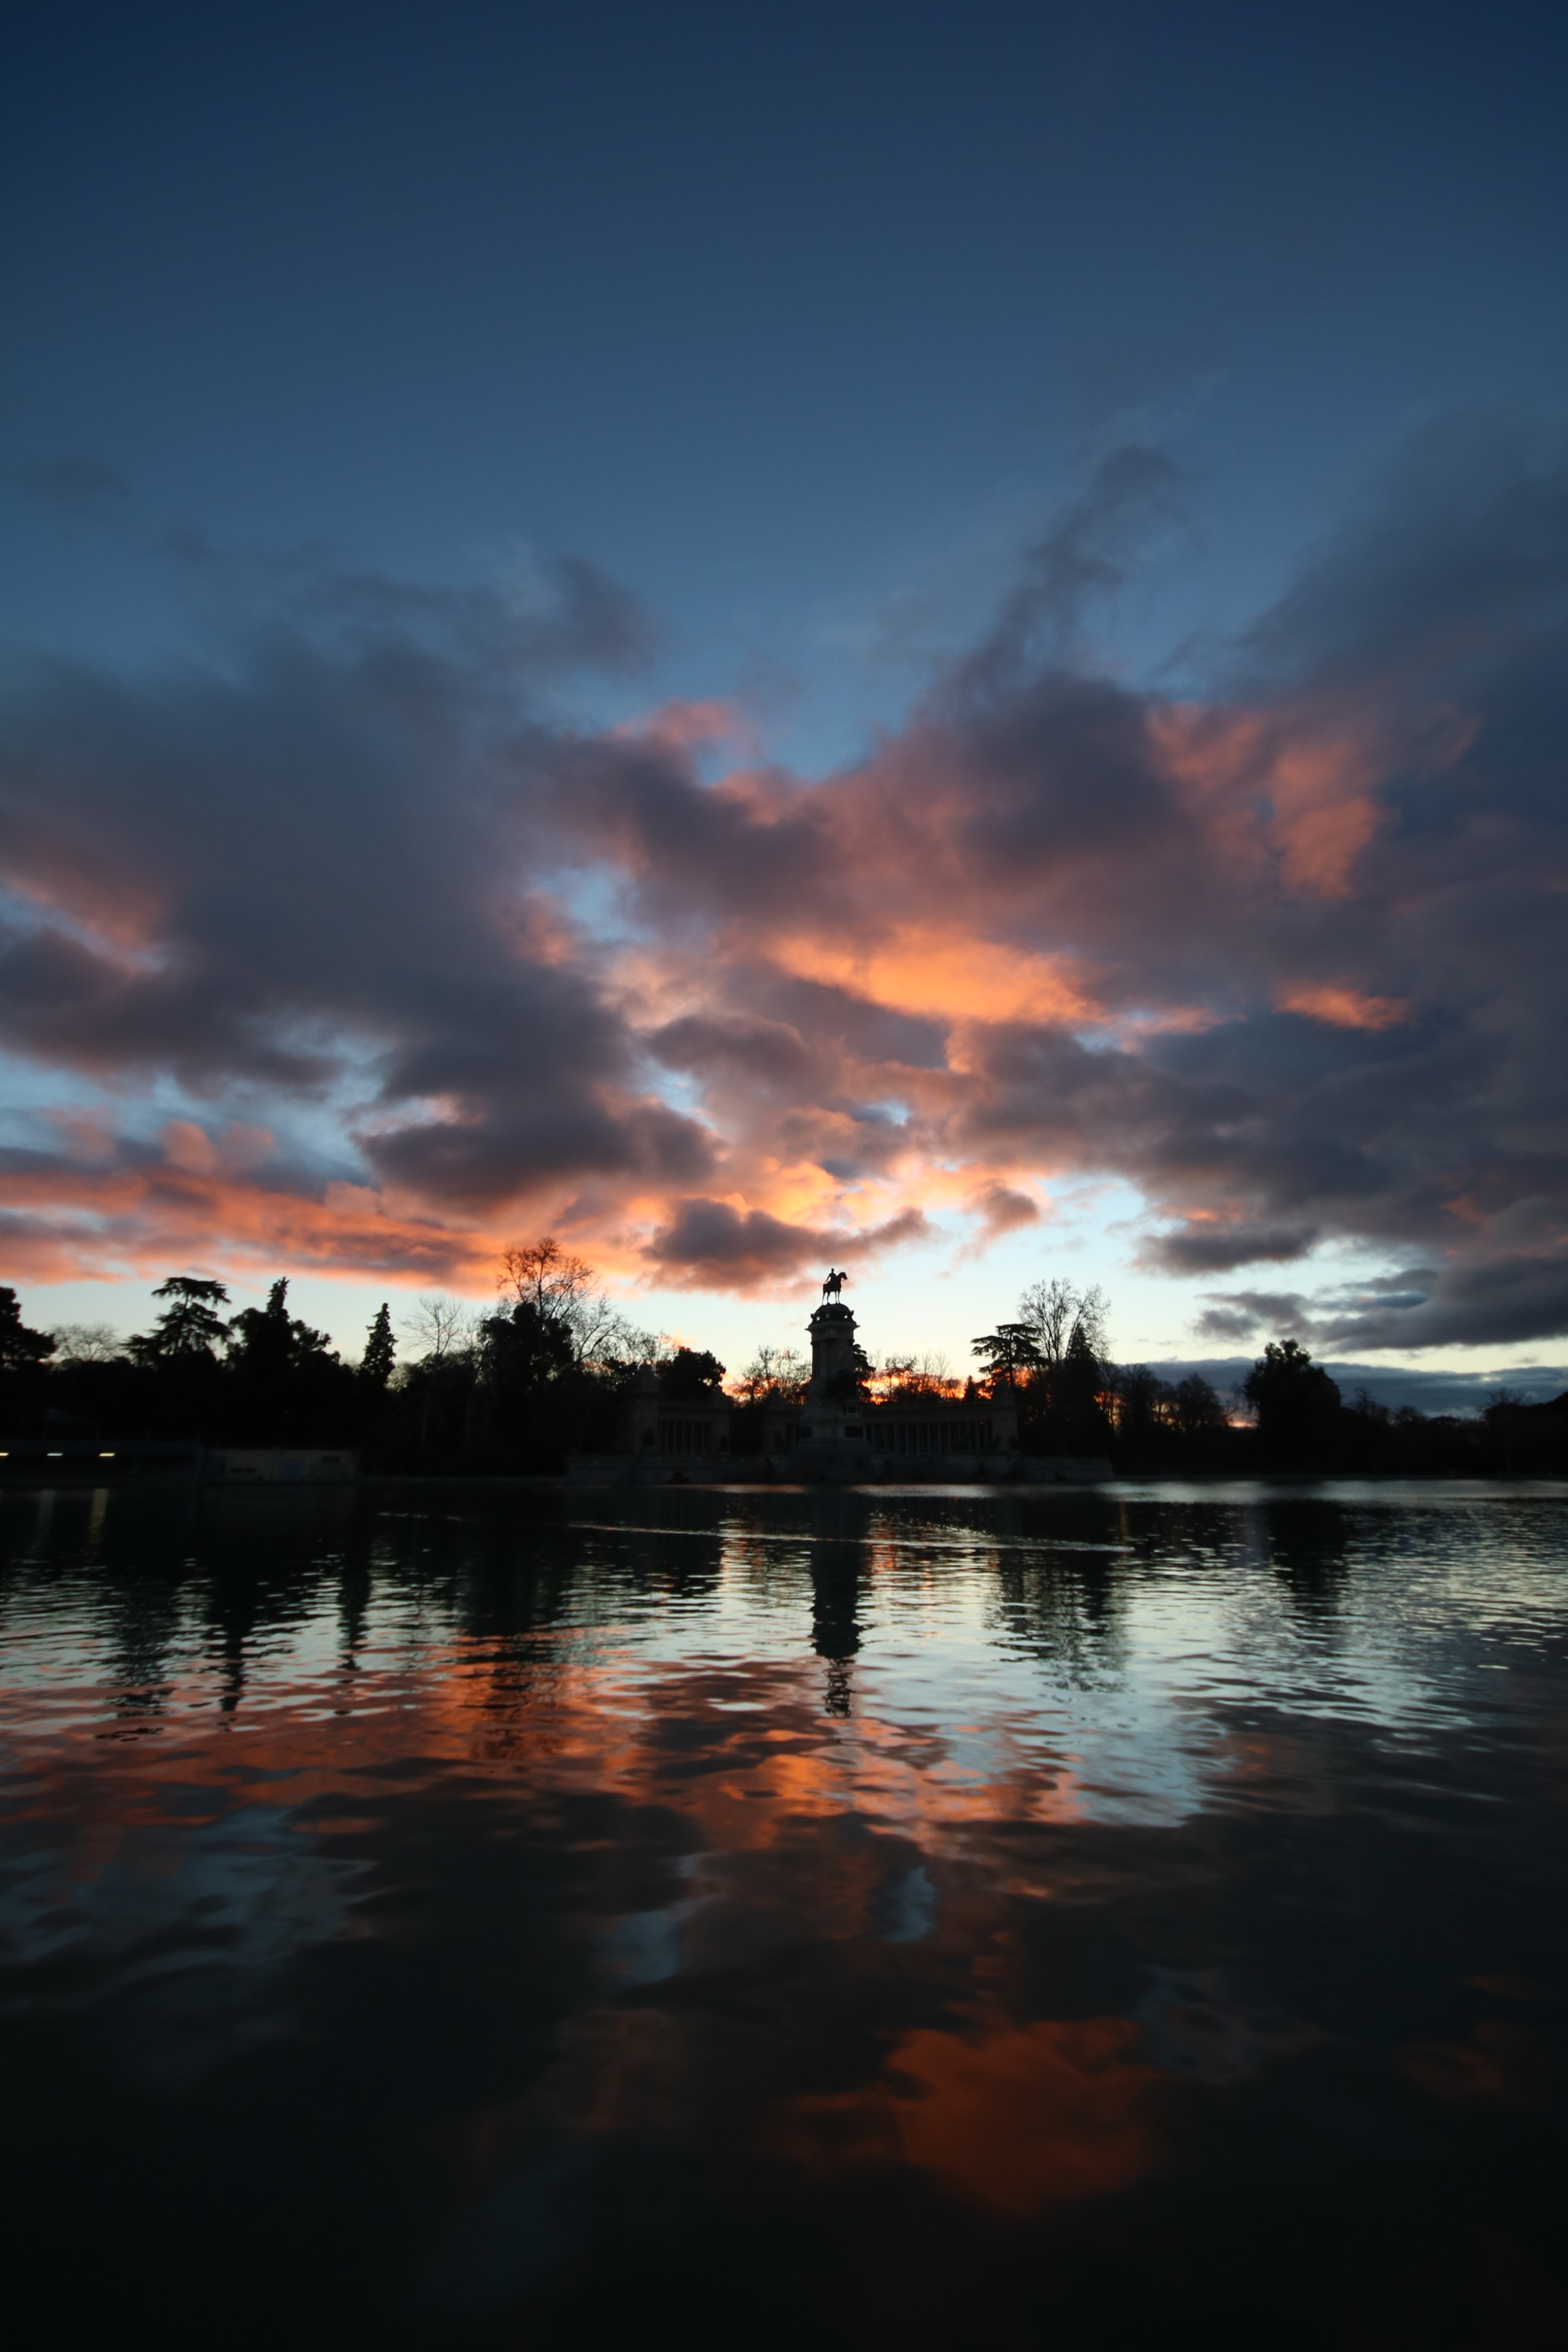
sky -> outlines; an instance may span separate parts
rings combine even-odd
[[[163,1276],[216,1274],[245,1305],[287,1273],[292,1303],[353,1355],[382,1297],[491,1297],[500,1250],[549,1232],[587,1258],[637,1323],[742,1360],[797,1338],[827,1265],[844,1265],[872,1354],[967,1350],[1039,1278],[1102,1284],[1120,1360],[1243,1362],[1285,1331],[1387,1383],[1568,1382],[1568,1144],[1563,1069],[1568,717],[1568,144],[1560,137],[1568,23],[1542,8],[1026,6],[69,5],[10,11],[0,47],[0,1265],[31,1322],[144,1328]]]

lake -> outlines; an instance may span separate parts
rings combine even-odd
[[[1568,1488],[1535,1486],[605,1492],[384,1486],[333,1493],[0,1495],[0,1997],[7,2305],[49,2311],[38,2341],[597,2346],[645,2336],[794,2347],[1028,2343],[1510,2347],[1568,2342],[1568,2164],[1563,2137],[1568,1972]]]

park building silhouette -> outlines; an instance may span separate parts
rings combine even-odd
[[[874,1400],[864,1391],[869,1366],[858,1344],[857,1317],[842,1297],[847,1276],[830,1268],[809,1324],[811,1375],[799,1397],[772,1396],[762,1403],[760,1453],[753,1424],[744,1454],[736,1444],[742,1410],[721,1392],[678,1400],[662,1392],[656,1369],[646,1365],[636,1376],[622,1418],[616,1454],[573,1457],[568,1478],[612,1484],[716,1483],[758,1479],[826,1484],[914,1478],[967,1483],[1043,1475],[1056,1481],[1109,1475],[1109,1464],[1060,1458],[1034,1466],[1021,1454],[1017,1406],[1005,1386],[986,1395],[971,1381],[963,1396],[949,1398],[915,1387]]]

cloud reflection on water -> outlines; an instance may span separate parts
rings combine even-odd
[[[885,2225],[915,2279],[967,2263],[965,2230],[1014,2232],[1043,2277],[1095,2228],[1122,2265],[1143,2259],[1122,2200],[1198,2248],[1254,2193],[1238,2150],[1368,2199],[1416,2158],[1498,2206],[1513,2144],[1488,2141],[1483,2196],[1475,2134],[1555,2128],[1559,2021],[1553,2000],[1562,1506],[1456,1496],[1419,1512],[1352,1498],[668,1497],[657,1526],[565,1528],[556,1507],[455,1494],[394,1515],[371,1498],[152,1517],[141,1498],[60,1503],[45,1549],[30,1520],[0,1583],[5,1992],[42,2116],[65,2078],[85,2115],[134,2089],[138,2129],[176,2097],[216,2146],[237,2115],[267,2116],[290,2195],[334,2198],[360,2180],[384,2284],[451,2321],[575,2294],[622,2263],[700,2264],[727,2243],[827,2280]]]
[[[1155,2110],[1162,2078],[1142,2059],[1140,2030],[1122,2017],[1036,2021],[1020,2029],[1001,2025],[973,2037],[923,2029],[906,2035],[890,2052],[882,2077],[862,2091],[793,2102],[786,2125],[787,2144],[795,2159],[827,2179],[858,2166],[909,2166],[932,2174],[951,2192],[1019,2219],[1058,2203],[1098,2197],[1128,2187],[1160,2160]]]

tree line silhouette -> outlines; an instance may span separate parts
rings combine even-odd
[[[574,1453],[612,1451],[629,1385],[649,1365],[669,1402],[728,1400],[734,1454],[760,1455],[766,1407],[800,1399],[810,1367],[799,1350],[763,1349],[728,1389],[719,1360],[635,1327],[596,1286],[592,1268],[550,1236],[505,1252],[489,1312],[446,1297],[424,1297],[399,1338],[386,1302],[371,1321],[358,1363],[345,1363],[328,1338],[289,1311],[287,1277],[273,1282],[265,1306],[233,1311],[226,1286],[206,1276],[172,1276],[153,1292],[162,1307],[151,1329],[123,1340],[101,1327],[30,1329],[15,1289],[0,1286],[0,1428],[13,1434],[192,1441],[209,1446],[354,1448],[370,1470],[404,1475],[551,1475]],[[1116,1367],[1107,1355],[1104,1295],[1056,1279],[1027,1288],[1013,1318],[973,1340],[976,1372],[961,1378],[940,1358],[859,1360],[852,1380],[865,1402],[1007,1396],[1016,1410],[1025,1456],[1105,1456],[1129,1475],[1568,1475],[1568,1394],[1542,1406],[1499,1391],[1481,1415],[1465,1419],[1384,1407],[1363,1393],[1347,1405],[1331,1377],[1294,1338],[1271,1341],[1230,1400],[1196,1374],[1172,1384],[1142,1365]]]
[[[226,1285],[205,1276],[173,1275],[153,1291],[162,1308],[150,1330],[123,1339],[102,1327],[68,1326],[55,1333],[28,1328],[16,1290],[0,1286],[0,1428],[14,1434],[195,1442],[208,1447],[354,1449],[370,1470],[418,1475],[530,1475],[559,1471],[568,1453],[613,1448],[623,1398],[638,1370],[652,1363],[662,1392],[673,1401],[713,1394],[725,1372],[717,1360],[634,1327],[597,1288],[589,1265],[548,1237],[503,1254],[496,1304],[489,1312],[442,1296],[424,1297],[399,1334],[387,1301],[372,1318],[358,1363],[345,1362],[325,1335],[289,1312],[286,1276],[272,1283],[265,1306],[233,1311]]]

